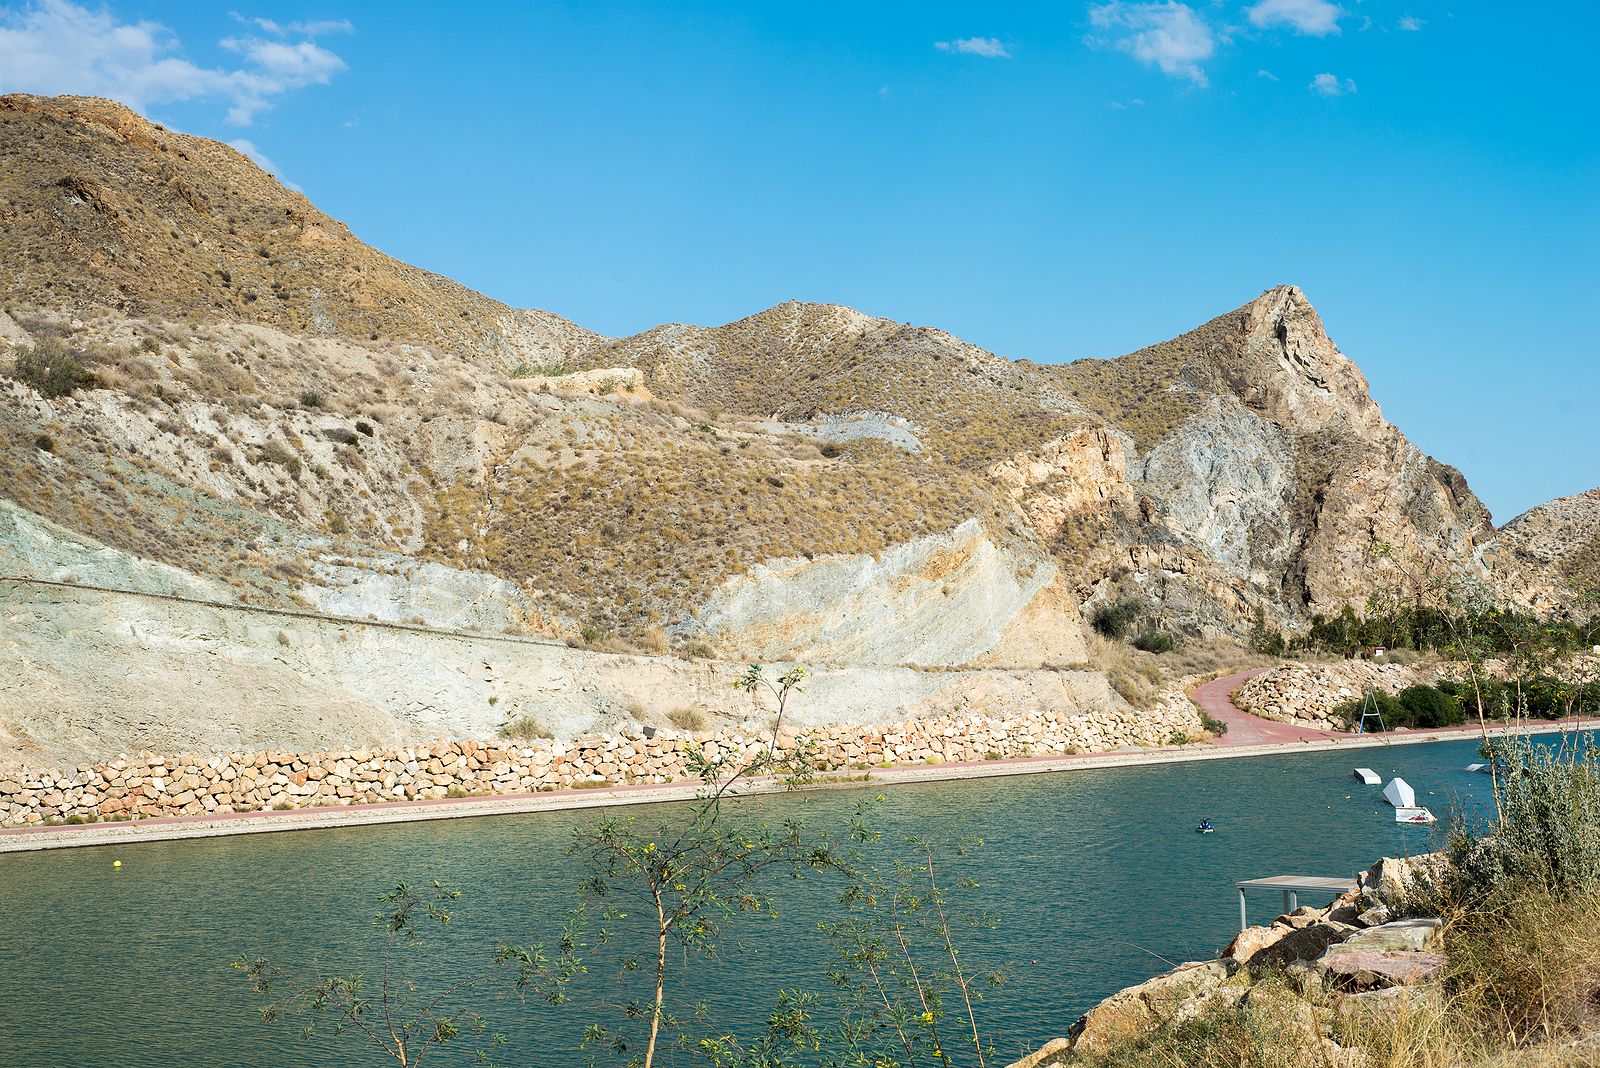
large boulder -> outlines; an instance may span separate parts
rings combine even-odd
[[[1342,942],[1327,949],[1324,958],[1352,952],[1419,952],[1435,949],[1442,938],[1442,921],[1437,918],[1416,918],[1395,921],[1355,932]]]
[[[1067,1063],[1072,1054],[1071,1040],[1067,1038],[1058,1038],[1051,1041],[1037,1051],[1011,1064],[1006,1068],[1056,1068]]]
[[[1232,992],[1225,987],[1233,971],[1224,961],[1190,962],[1111,996],[1080,1018],[1069,1031],[1072,1051],[1093,1052],[1102,1051],[1120,1042],[1148,1032],[1165,1023],[1191,1019],[1211,1005],[1234,1000],[1243,993],[1243,986]]]
[[[1342,990],[1361,991],[1416,985],[1441,978],[1447,959],[1441,953],[1409,952],[1349,952],[1319,960],[1317,966],[1334,987]]]
[[[1442,921],[1436,918],[1418,918],[1396,921],[1356,932],[1339,944],[1330,946],[1316,962],[1316,968],[1335,987],[1349,992],[1410,986],[1440,978],[1447,959],[1436,951],[1442,938]]]
[[[1249,957],[1238,962],[1257,969],[1264,967],[1284,967],[1297,961],[1315,961],[1331,946],[1338,945],[1355,931],[1355,927],[1346,924],[1322,922],[1284,932],[1283,937]]]
[[[1438,853],[1406,858],[1383,858],[1357,877],[1357,888],[1363,908],[1369,910],[1382,905],[1393,914],[1400,914],[1404,909],[1408,899],[1414,897],[1416,892],[1427,888],[1437,881],[1448,862],[1444,854]]]

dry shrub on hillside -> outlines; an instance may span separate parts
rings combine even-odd
[[[436,497],[424,528],[429,552],[453,563],[488,568],[552,592],[562,612],[589,615],[602,627],[621,629],[653,651],[658,643],[639,629],[680,614],[709,595],[723,579],[763,560],[843,553],[877,553],[897,543],[950,529],[969,516],[991,514],[982,483],[946,470],[936,478],[925,463],[883,446],[862,446],[853,462],[788,460],[759,447],[723,454],[707,436],[664,426],[639,426],[629,423],[570,425],[572,447],[554,456],[535,446],[496,470],[497,480],[488,490],[459,482]]]
[[[1127,642],[1092,633],[1089,637],[1089,662],[1095,669],[1105,672],[1112,688],[1127,702],[1137,708],[1150,708],[1162,690],[1189,676],[1210,674],[1221,675],[1277,663],[1276,659],[1256,653],[1228,641],[1207,639],[1183,639],[1172,652],[1152,653],[1136,648]]]

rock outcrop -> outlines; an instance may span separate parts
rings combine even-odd
[[[1548,502],[1517,517],[1498,530],[1482,549],[1481,558],[1503,595],[1535,611],[1561,613],[1572,608],[1575,601],[1591,600],[1600,588],[1600,488],[1585,493]]]
[[[1408,859],[1384,858],[1356,878],[1356,887],[1324,908],[1303,907],[1262,927],[1251,927],[1240,933],[1214,960],[1187,963],[1111,995],[1076,1021],[1066,1034],[1009,1068],[1048,1068],[1073,1064],[1077,1055],[1100,1053],[1161,1028],[1268,994],[1258,981],[1285,974],[1305,997],[1299,1011],[1311,1014],[1310,1025],[1321,1032],[1330,1055],[1344,1055],[1334,1038],[1341,1024],[1382,1022],[1424,998],[1441,996],[1438,984],[1448,963],[1443,951],[1443,921],[1425,915],[1396,920],[1391,917],[1418,903],[1416,892],[1445,861],[1438,854]]]

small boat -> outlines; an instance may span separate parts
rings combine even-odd
[[[1382,778],[1373,770],[1369,768],[1358,768],[1354,769],[1354,777],[1366,785],[1382,785]]]
[[[1468,772],[1485,773],[1490,773],[1490,765],[1486,763],[1474,763],[1469,765],[1464,770]]]
[[[1195,829],[1196,833],[1207,834],[1215,833],[1215,829],[1210,823],[1209,819],[1203,819],[1199,825]]]

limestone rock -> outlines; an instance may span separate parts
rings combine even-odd
[[[1447,959],[1443,954],[1423,952],[1387,952],[1353,951],[1323,958],[1317,962],[1317,968],[1339,988],[1358,991],[1386,987],[1412,985],[1437,979],[1442,975]]]
[[[1037,1051],[1011,1064],[1006,1068],[1053,1068],[1068,1064],[1073,1049],[1070,1038],[1057,1038],[1047,1043]]]
[[[1232,972],[1222,961],[1188,963],[1111,996],[1080,1018],[1069,1031],[1073,1051],[1101,1051],[1119,1041],[1142,1033],[1169,1020],[1194,1014],[1210,999],[1218,996]]]

